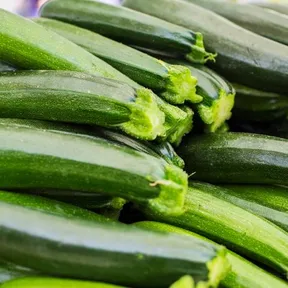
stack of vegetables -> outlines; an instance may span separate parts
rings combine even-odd
[[[288,287],[288,139],[288,56],[287,37],[288,17],[274,14],[269,9],[255,6],[243,6],[234,14],[234,6],[221,1],[187,0],[125,0],[122,6],[114,6],[91,0],[53,0],[42,6],[39,18],[26,19],[1,9],[0,45],[0,288],[36,288],[57,287],[98,288],[137,287],[204,288],[215,287],[269,288]],[[241,19],[245,14],[252,22]]]

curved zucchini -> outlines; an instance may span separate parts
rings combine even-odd
[[[277,186],[243,185],[220,185],[224,188],[220,188],[214,191],[216,196],[227,201],[245,209],[255,214],[267,219],[288,232],[288,188]]]
[[[152,90],[170,103],[175,104],[182,104],[187,100],[193,103],[201,102],[203,98],[196,94],[196,89],[197,79],[193,77],[188,69],[179,65],[170,65],[146,54],[88,30],[77,27],[57,20],[41,18],[35,18],[35,22],[57,33],[85,49],[92,54],[100,58],[136,82]],[[50,3],[55,5],[55,1]],[[106,4],[99,4],[101,6]]]
[[[51,275],[98,281],[106,281],[122,285],[141,287],[166,287],[184,275],[192,275],[196,282],[210,280],[217,283],[227,272],[227,261],[225,257],[225,249],[197,239],[193,240],[164,233],[154,233],[116,223],[98,223],[90,221],[80,221],[76,219],[69,219],[5,203],[0,203],[0,257],[10,262],[43,272]],[[102,264],[105,258],[105,265]]]
[[[288,47],[251,32],[204,8],[194,4],[179,0],[125,0],[124,6],[162,19],[175,24],[203,33],[205,44],[208,50],[217,54],[217,60],[213,65],[219,73],[231,81],[267,91],[283,93],[288,92]]]
[[[137,202],[147,202],[158,210],[169,213],[181,213],[187,186],[187,174],[176,166],[167,164],[164,160],[134,150],[127,147],[121,146],[100,138],[71,134],[62,131],[46,131],[31,127],[16,127],[8,124],[0,126],[0,181],[2,189],[12,189],[16,188],[27,189],[50,189],[71,190],[83,192],[88,192],[118,197]]]
[[[76,0],[54,1],[47,3],[42,7],[40,13],[42,17],[52,18],[64,21],[93,31],[126,44],[152,49],[163,53],[168,53],[171,55],[180,55],[190,61],[203,64],[208,60],[214,60],[215,56],[205,51],[202,34],[184,28],[150,16],[145,15],[123,7],[109,5],[101,2],[81,1],[81,3]]]
[[[25,69],[44,70],[64,70],[84,72],[97,76],[103,76],[108,78],[112,78],[128,82],[128,78],[102,60],[96,57],[80,47],[61,36],[29,20],[15,14],[9,12],[0,8],[0,17],[2,20],[2,24],[0,28],[0,60],[4,61],[16,67]]]
[[[271,122],[274,120],[283,118],[286,115],[288,115],[288,97],[284,95],[270,92],[263,91],[251,88],[242,85],[236,84],[232,84],[236,91],[235,106],[233,110],[233,117],[240,120],[262,122]]]
[[[206,9],[210,10],[222,16],[240,26],[255,33],[263,36],[286,45],[288,45],[288,18],[284,15],[276,12],[252,5],[246,5],[222,1],[208,0],[185,0],[197,5],[201,6]]]
[[[68,204],[58,201],[48,199],[40,196],[17,193],[4,191],[0,191],[0,203],[6,203],[24,207],[28,209],[35,210],[46,213],[63,217],[75,219],[89,220],[99,222],[107,222],[111,220],[103,216],[90,211],[85,209],[80,208],[76,206]]]
[[[227,250],[227,259],[231,265],[231,269],[226,276],[220,283],[220,287],[224,287],[229,288],[233,287],[242,288],[252,288],[250,287],[259,288],[287,288],[288,286],[286,283],[273,275],[263,270],[249,261],[236,254],[231,251]],[[142,221],[134,224],[134,226],[154,231],[175,233],[183,235],[192,236],[211,243],[216,244],[216,243],[204,237],[190,231],[177,227],[167,224],[157,222],[149,221]]]
[[[267,220],[226,201],[218,198],[214,195],[212,191],[219,188],[212,185],[204,183],[191,183],[186,196],[185,205],[185,213],[177,216],[168,216],[154,211],[148,207],[141,207],[147,217],[153,220],[161,222],[165,222],[197,233],[226,246],[230,249],[257,262],[260,262],[266,265],[288,277],[288,233]]]
[[[164,115],[158,108],[153,95],[149,90],[142,88],[137,90],[132,88],[126,84],[110,79],[92,76],[78,72],[62,71],[46,71],[19,71],[2,73],[0,79],[0,116],[6,118],[19,118],[59,121],[86,124],[93,124],[102,126],[119,128],[129,134],[142,139],[153,140],[159,135],[163,134],[163,129]]]
[[[185,162],[185,166],[188,173],[192,173],[197,172],[190,178],[215,183],[239,183],[244,184],[248,183],[263,184],[277,184],[288,185],[288,156],[288,141],[281,138],[263,135],[244,133],[238,133],[228,132],[226,133],[221,133],[202,135],[191,137],[178,149],[178,152]]]

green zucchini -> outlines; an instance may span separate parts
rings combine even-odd
[[[78,72],[62,71],[48,71],[27,71],[3,72],[0,77],[0,97],[1,101],[0,108],[1,109],[0,116],[6,118],[15,118],[19,117],[29,119],[34,119],[58,121],[87,124],[94,124],[107,127],[114,127],[122,130],[129,134],[142,139],[152,140],[164,133],[163,123],[164,121],[164,115],[159,109],[150,90],[142,88],[136,90],[126,84],[110,79],[92,76]]]
[[[217,54],[217,61],[212,65],[216,70],[230,81],[267,91],[284,93],[288,91],[288,47],[251,32],[206,9],[194,4],[179,0],[125,0],[124,6],[162,19],[187,28],[199,31],[203,34],[206,46],[209,51]]]
[[[146,87],[151,89],[167,101],[173,104],[182,104],[187,100],[193,103],[198,103],[202,101],[202,98],[196,94],[196,87],[197,79],[193,77],[188,69],[179,65],[170,65],[139,51],[85,29],[81,28],[52,19],[36,18],[35,22],[57,33],[85,49],[92,54],[100,58],[136,82]]]
[[[181,213],[187,186],[187,174],[177,167],[166,163],[166,161],[134,150],[130,148],[118,145],[101,138],[89,137],[58,131],[41,130],[33,127],[24,127],[6,124],[0,126],[0,188],[7,189],[46,189],[51,190],[55,189],[94,193],[118,197],[137,202],[148,202],[157,210],[169,213]]]
[[[231,265],[231,269],[226,276],[220,283],[220,287],[224,287],[229,288],[233,287],[242,288],[252,288],[250,287],[259,288],[287,288],[288,286],[286,283],[273,275],[263,270],[249,261],[236,254],[231,251],[227,250],[227,258]],[[204,237],[190,231],[167,224],[157,222],[147,221],[142,221],[134,224],[134,226],[154,231],[160,231],[180,234],[195,237],[200,239],[206,241],[216,244],[216,243]]]
[[[198,112],[201,119],[206,125],[206,130],[210,132],[216,132],[219,127],[227,120],[231,117],[232,113],[231,112],[234,104],[235,90],[231,89],[229,84],[223,79],[220,81],[217,80],[221,77],[211,70],[205,67],[204,69],[199,65],[193,65],[186,62],[174,60],[167,61],[170,63],[181,65],[189,68],[192,74],[198,79],[197,90],[197,94],[203,97],[203,101],[199,104],[195,104],[197,112]]]
[[[245,209],[255,214],[267,219],[288,232],[288,188],[277,186],[245,185],[222,185],[222,187],[217,190],[215,188],[215,194],[218,197]]]
[[[244,184],[248,183],[261,184],[277,184],[288,185],[288,177],[284,176],[288,174],[288,141],[281,138],[263,135],[244,133],[237,133],[230,132],[226,133],[221,133],[192,136],[185,141],[178,151],[179,155],[183,158],[187,172],[192,173],[197,172],[190,178],[215,183],[239,183]]]
[[[200,6],[204,8],[212,11],[222,16],[236,24],[242,27],[255,33],[263,36],[283,44],[288,45],[288,18],[284,15],[276,12],[252,5],[245,5],[234,3],[230,3],[225,1],[213,0],[185,0],[187,1]]]
[[[214,195],[213,190],[220,189],[208,183],[191,183],[186,196],[185,205],[185,212],[177,216],[168,216],[154,211],[148,207],[142,206],[140,208],[149,219],[175,225],[180,227],[197,233],[226,246],[233,251],[256,261],[264,264],[281,273],[288,279],[288,233],[267,220],[226,201]]]
[[[102,60],[89,53],[84,49],[71,42],[65,38],[37,24],[32,21],[0,8],[0,15],[2,22],[0,29],[0,60],[19,68],[39,70],[67,70],[83,72],[98,76],[102,76],[124,81],[128,81],[126,76],[125,76]]]
[[[126,287],[104,283],[87,281],[76,280],[59,278],[43,277],[37,277],[33,276],[35,277],[27,277],[13,280],[2,284],[1,288],[52,288],[50,287],[57,288],[111,288],[124,288]]]
[[[282,14],[288,15],[288,5],[283,2],[282,3],[260,2],[258,3],[254,3],[254,5],[255,5],[272,10],[278,12]]]
[[[93,31],[125,44],[148,48],[153,50],[183,57],[190,61],[203,64],[208,60],[214,60],[215,55],[206,52],[204,47],[202,34],[184,28],[153,17],[142,14],[123,7],[109,5],[104,3],[86,0],[80,2],[76,0],[54,1],[47,2],[41,9],[39,14],[43,17],[52,18],[64,21]]]
[[[184,275],[192,275],[196,283],[209,280],[211,287],[217,287],[217,284],[227,272],[228,267],[224,248],[196,239],[192,241],[182,237],[161,233],[149,232],[119,223],[99,223],[74,219],[69,219],[5,203],[0,203],[0,257],[7,261],[51,275],[98,281],[106,281],[120,285],[125,285],[137,287],[166,287]],[[105,258],[105,265],[102,264]]]
[[[190,276],[190,275],[186,275],[182,277],[170,286],[168,287],[171,288],[195,288],[195,285],[193,277]]]
[[[245,120],[259,122],[271,122],[274,120],[283,118],[286,115],[288,115],[288,98],[286,95],[258,90],[241,85],[237,84],[232,84],[236,91],[235,106],[233,110],[233,117],[240,121]]]

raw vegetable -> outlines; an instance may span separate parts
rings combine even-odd
[[[221,75],[225,76],[228,80],[256,88],[273,92],[282,92],[284,93],[288,91],[288,47],[275,42],[271,40],[255,34],[238,26],[224,18],[214,13],[194,4],[179,0],[125,0],[124,6],[140,11],[184,27],[198,31],[203,33],[205,44],[208,50],[217,54],[217,60],[213,66]]]
[[[288,185],[288,157],[288,141],[281,138],[256,134],[227,132],[223,133],[210,134],[188,137],[178,151],[179,154],[185,162],[186,169],[189,174],[197,172],[190,178],[213,183],[239,183],[246,184],[250,183],[261,184],[277,184]]]
[[[173,104],[182,104],[187,100],[193,103],[201,102],[203,98],[196,94],[196,89],[197,79],[193,77],[188,69],[179,65],[170,65],[139,51],[90,31],[59,21],[51,19],[39,18],[35,18],[35,22],[57,33],[85,49],[91,53],[105,61],[118,70],[136,82],[146,87],[151,89],[167,101]]]
[[[72,220],[17,206],[0,203],[0,257],[16,264],[32,268],[51,275],[115,283],[135,287],[166,287],[184,275],[192,275],[196,283],[200,281],[210,281],[212,287],[217,287],[217,283],[224,277],[228,270],[227,261],[225,257],[225,249],[197,239],[192,240],[180,236],[145,231],[118,223],[98,223],[87,221]],[[105,265],[102,264],[105,258]]]
[[[152,140],[164,133],[163,130],[164,115],[158,108],[151,91],[147,89],[141,88],[137,90],[132,88],[126,84],[110,79],[88,75],[80,72],[60,71],[51,71],[19,71],[2,73],[0,77],[0,116],[6,118],[20,118],[58,121],[87,124],[93,124],[106,127],[108,126],[118,128],[135,137],[143,139]]]
[[[85,0],[80,2],[76,0],[54,0],[42,6],[40,13],[42,17],[52,18],[68,22],[93,31],[126,44],[147,48],[166,53],[180,55],[193,62],[200,63],[204,63],[208,60],[214,60],[214,55],[205,51],[202,34],[194,32],[190,30],[144,14],[133,11],[129,9],[118,6],[109,5],[101,2]]]
[[[288,233],[267,220],[226,201],[218,198],[213,194],[213,190],[218,188],[212,185],[204,183],[191,183],[185,201],[185,213],[178,216],[166,216],[160,213],[155,212],[144,206],[140,207],[147,217],[153,220],[170,224],[198,233],[225,246],[230,249],[257,262],[260,262],[283,274],[285,278],[288,278]]]
[[[277,12],[288,15],[288,5],[284,3],[276,3],[262,2],[264,3],[258,2],[260,3],[255,3],[255,5],[259,5],[258,6],[266,8]]]
[[[225,287],[229,288],[233,287],[242,288],[252,288],[250,287],[259,288],[283,288],[288,287],[286,283],[273,275],[263,270],[249,261],[234,253],[228,250],[226,256],[231,265],[231,269],[226,276],[220,283],[220,287]],[[194,237],[216,244],[216,243],[208,239],[193,232],[167,224],[157,222],[147,221],[140,222],[134,223],[134,226],[145,229],[154,231],[175,233]]]

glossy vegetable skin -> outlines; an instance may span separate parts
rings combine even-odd
[[[254,264],[245,259],[229,250],[227,252],[227,258],[231,265],[231,268],[226,276],[220,283],[219,287],[224,287],[229,288],[233,287],[242,288],[249,288],[253,287],[262,288],[267,288],[271,287],[278,288],[287,288],[288,286],[286,283],[273,275],[263,270]],[[163,223],[150,221],[144,221],[140,222],[134,223],[134,226],[145,229],[153,231],[160,231],[185,235],[189,237],[198,238],[202,240],[210,242],[216,244],[216,243],[206,238],[195,233],[178,227]]]
[[[107,127],[114,127],[120,129],[137,138],[152,140],[164,133],[164,115],[159,109],[151,91],[143,88],[135,89],[123,83],[110,79],[92,76],[84,73],[65,71],[51,71],[19,71],[2,73],[0,79],[0,91],[1,107],[0,117],[9,118],[17,118],[59,121],[86,124],[92,124]]]
[[[227,271],[225,255],[225,250],[200,240],[191,241],[184,237],[143,231],[139,229],[116,223],[97,223],[89,221],[72,220],[17,206],[0,203],[1,225],[0,244],[0,257],[8,261],[53,275],[98,281],[106,281],[134,287],[166,287],[184,275],[192,275],[195,282],[204,281],[208,278],[209,270],[216,280],[224,276]],[[55,263],[57,263],[57,268],[55,271]],[[102,264],[105,258],[105,265]]]
[[[179,155],[185,160],[187,173],[192,173],[197,172],[191,178],[191,180],[195,179],[212,183],[238,183],[246,184],[250,183],[257,184],[278,184],[287,185],[288,179],[285,175],[288,175],[288,141],[281,138],[256,134],[227,132],[229,133],[224,133],[205,135],[187,138],[185,142],[178,150]]]
[[[181,26],[203,32],[206,47],[210,51],[217,54],[217,61],[212,65],[216,70],[230,81],[267,91],[285,93],[288,89],[288,47],[279,43],[255,34],[238,26],[224,18],[197,5],[179,0],[144,0],[125,0],[124,6],[162,19]]]

